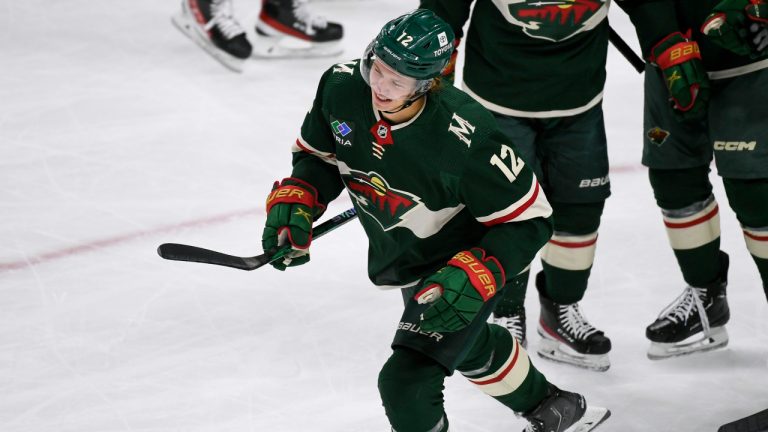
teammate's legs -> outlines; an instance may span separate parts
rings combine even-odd
[[[752,98],[744,96],[766,88],[768,84],[768,70],[765,69],[734,78],[713,81],[712,91],[713,103],[710,109],[711,114],[710,127],[718,174],[722,176],[730,205],[741,224],[747,247],[757,266],[768,298],[768,149],[765,145],[768,140],[768,130],[765,126],[764,100],[758,97]]]
[[[602,108],[600,104],[584,113],[568,117],[536,120],[537,134],[535,145],[540,179],[553,209],[555,234],[541,251],[543,271],[535,278],[540,297],[541,309],[539,332],[543,340],[537,349],[538,353],[546,358],[596,370],[606,370],[609,366],[607,354],[610,349],[610,341],[604,334],[589,323],[581,312],[578,302],[582,299],[586,290],[595,254],[599,226],[605,199],[610,195],[607,149]],[[501,118],[499,123],[505,133],[515,128],[514,120]]]
[[[768,179],[735,179],[723,178],[724,183],[730,206],[736,213],[738,219],[742,226],[743,233],[747,248],[756,264],[761,277],[764,292],[768,301]]]
[[[707,121],[678,122],[667,101],[667,90],[662,78],[654,68],[647,68],[645,80],[645,96],[643,164],[649,167],[649,179],[666,228],[668,238],[687,286],[681,295],[662,311],[656,320],[646,328],[646,336],[652,343],[648,353],[649,358],[658,359],[726,346],[728,339],[723,326],[730,319],[725,293],[727,281],[728,256],[720,250],[719,208],[714,196],[709,178],[709,165],[712,158],[712,147],[709,142]]]

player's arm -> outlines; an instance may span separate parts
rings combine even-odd
[[[621,0],[617,3],[628,13],[636,29],[642,50],[649,63],[657,67],[663,77],[667,87],[670,103],[677,118],[681,120],[697,119],[706,115],[709,96],[709,81],[701,59],[701,55],[698,44],[691,36],[691,29],[680,29],[677,20],[676,9],[673,0]]]
[[[722,0],[714,8],[701,27],[701,31],[715,43],[737,54],[757,59],[768,56],[768,3],[764,0]]]
[[[324,86],[330,70],[322,78],[312,107],[305,117],[300,134],[293,146],[293,169],[291,175],[275,183],[266,201],[267,218],[262,236],[262,246],[265,251],[272,251],[286,244],[290,244],[293,250],[286,258],[272,263],[273,267],[283,270],[287,267],[303,264],[309,261],[309,247],[311,243],[313,222],[320,217],[325,210],[327,204],[338,196],[343,187],[336,165],[334,141],[328,123],[324,105],[330,91]]]
[[[536,254],[551,237],[553,230],[551,218],[552,209],[533,171],[518,154],[516,148],[497,131],[471,160],[462,177],[461,186],[462,199],[478,221],[488,227],[488,232],[481,240],[478,246],[499,259],[507,274],[507,282],[529,266]]]
[[[424,281],[422,288],[415,296],[420,303],[434,303],[422,315],[421,329],[435,331],[457,331],[469,324],[480,310],[485,302],[496,295],[502,287],[529,266],[536,254],[552,235],[551,208],[533,172],[519,157],[514,147],[502,138],[500,132],[496,132],[491,143],[486,145],[478,143],[481,149],[471,153],[459,182],[459,197],[478,221],[488,227],[487,233],[476,246],[456,254],[445,267]]]
[[[291,177],[299,178],[316,188],[319,202],[326,205],[338,196],[343,189],[343,184],[338,171],[335,152],[335,143],[330,126],[328,106],[338,90],[338,84],[329,83],[329,78],[334,72],[332,67],[322,77],[314,100],[311,108],[305,117],[298,137],[292,146],[293,160],[293,168]]]
[[[647,60],[651,55],[651,48],[659,41],[668,35],[675,32],[688,30],[686,29],[680,29],[677,20],[676,8],[673,0],[619,0],[615,3],[627,13],[635,28],[643,55]]]

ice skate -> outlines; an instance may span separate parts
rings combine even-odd
[[[175,26],[209,54],[226,67],[237,72],[242,72],[245,60],[251,56],[252,47],[246,36],[245,31],[234,18],[231,0],[182,0],[181,12],[171,18]]]
[[[549,383],[548,395],[535,409],[528,413],[523,415],[530,423],[523,432],[587,432],[593,430],[610,416],[610,411],[606,408],[601,407],[587,406],[585,399],[580,394],[564,391]]]
[[[647,354],[649,359],[657,360],[699,352],[703,352],[725,347],[728,342],[728,335],[725,326],[730,316],[726,295],[727,273],[729,264],[728,255],[721,251],[721,271],[718,280],[706,287],[686,287],[680,296],[661,312],[657,320],[646,328],[646,337],[652,342]]]
[[[341,24],[327,21],[324,17],[315,15],[310,11],[307,5],[307,0],[263,0],[262,8],[256,24],[256,37],[254,44],[253,56],[261,58],[301,58],[335,56],[341,54],[343,49],[340,43],[343,35],[343,28]]]
[[[590,324],[582,313],[578,304],[559,304],[540,294],[541,309],[538,332],[542,339],[537,348],[537,352],[541,357],[555,361],[597,371],[607,371],[611,364],[607,353],[611,350],[611,341],[604,333]],[[544,292],[544,273],[540,272],[536,278],[536,284],[540,293]]]
[[[525,348],[527,348],[526,327],[526,319],[524,307],[521,307],[513,312],[513,314],[504,316],[498,315],[494,312],[492,317],[491,322],[507,329],[518,342]]]

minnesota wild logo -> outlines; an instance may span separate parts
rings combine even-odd
[[[412,210],[421,205],[420,199],[416,196],[407,192],[391,188],[386,180],[375,172],[364,173],[359,171],[352,170],[347,174],[341,175],[350,193],[360,206],[361,210],[374,218],[385,231],[397,226],[403,221],[403,217]]]
[[[670,136],[670,132],[662,129],[658,127],[652,127],[646,134],[650,141],[656,145],[661,146],[666,140]]]
[[[531,37],[555,41],[565,40],[580,32],[596,27],[608,15],[608,4],[605,0],[493,0],[494,3],[509,22],[522,28],[525,34]]]

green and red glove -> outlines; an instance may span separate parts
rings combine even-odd
[[[290,244],[293,250],[282,259],[272,262],[273,267],[283,271],[290,266],[296,266],[308,262],[310,258],[308,249],[312,239],[312,227],[315,217],[320,215],[325,207],[317,202],[317,192],[315,188],[300,179],[292,178],[287,178],[275,183],[266,201],[267,218],[262,237],[262,245],[264,250],[273,252],[285,244]]]
[[[754,59],[768,56],[768,50],[764,50],[768,44],[768,3],[764,0],[723,0],[715,7],[702,26],[701,32],[708,36],[713,42],[739,55],[749,56]]]
[[[468,251],[459,252],[449,261],[446,266],[425,280],[422,289],[413,297],[419,304],[433,303],[421,316],[421,329],[425,331],[451,332],[463,329],[472,321],[483,306],[504,285],[505,277],[504,271],[497,259],[491,256],[486,256],[484,249],[473,248]]]
[[[682,120],[697,119],[705,116],[709,94],[709,81],[701,60],[701,56],[698,44],[690,38],[690,31],[685,34],[678,32],[671,33],[655,45],[651,50],[650,61],[659,67],[665,80],[674,112]]]

